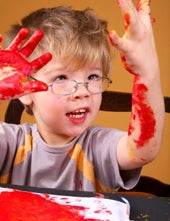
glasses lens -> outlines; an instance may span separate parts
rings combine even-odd
[[[53,93],[57,95],[68,95],[73,93],[77,90],[77,86],[80,84],[84,84],[84,85],[92,95],[93,94],[101,93],[106,90],[111,82],[111,80],[107,78],[104,78],[100,77],[102,78],[98,78],[82,83],[83,82],[77,83],[76,81],[72,80],[67,80],[69,79],[55,81],[50,85],[52,88]]]
[[[99,78],[88,82],[88,90],[93,94],[101,93],[106,90],[108,90],[106,89],[110,86],[108,85],[112,82],[107,78]]]
[[[52,85],[52,91],[57,95],[70,95],[68,94],[74,93],[74,92],[76,89],[76,83],[75,81],[66,79],[67,80],[64,80],[54,81]]]

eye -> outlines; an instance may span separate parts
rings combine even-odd
[[[60,75],[56,77],[54,81],[62,81],[67,79],[68,78],[64,75]]]
[[[88,76],[88,80],[100,80],[101,78],[102,77],[97,74],[92,74]]]

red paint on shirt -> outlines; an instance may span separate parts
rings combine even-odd
[[[28,192],[24,192],[15,190],[16,191],[8,192],[10,191],[5,191],[1,192],[0,197],[0,220],[3,221],[27,221],[25,220],[32,221],[56,221],[75,221],[73,220],[80,221],[84,220],[91,221],[96,219],[86,219],[81,215],[79,214],[78,210],[85,210],[86,208],[79,206],[62,205],[53,201],[49,199],[48,200],[49,196],[48,194],[44,195],[44,197],[40,195]]]
[[[146,98],[146,94],[148,90],[148,88],[143,84],[138,83],[138,78],[139,77],[135,76],[135,80],[134,84],[132,100],[133,107],[132,114],[131,123],[129,127],[128,134],[131,135],[134,129],[133,123],[137,118],[140,122],[140,133],[138,139],[135,139],[134,141],[137,145],[138,149],[139,148],[143,147],[146,143],[148,143],[150,139],[154,136],[155,130],[156,122],[152,108],[149,106]]]

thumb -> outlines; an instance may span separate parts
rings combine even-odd
[[[48,85],[46,83],[36,80],[37,81],[33,81],[25,82],[25,85],[24,83],[23,88],[24,94],[33,92],[46,91],[48,90]]]

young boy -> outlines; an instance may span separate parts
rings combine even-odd
[[[1,100],[6,99],[19,98],[28,111],[34,113],[36,124],[11,125],[1,122],[0,131],[0,182],[13,184],[74,190],[115,192],[120,186],[128,190],[137,184],[140,175],[142,166],[153,160],[160,150],[164,118],[164,106],[160,83],[159,66],[152,30],[152,22],[150,16],[149,0],[140,0],[136,9],[130,0],[118,0],[119,5],[122,11],[125,24],[125,35],[121,38],[113,31],[108,34],[113,46],[119,50],[123,64],[126,70],[134,75],[131,120],[129,126],[128,133],[115,129],[103,128],[99,126],[90,126],[99,111],[102,98],[102,92],[107,89],[110,83],[111,59],[107,27],[107,22],[99,18],[89,10],[77,11],[67,7],[61,7],[41,9],[31,14],[23,19],[21,25],[15,25],[8,33],[6,41],[10,42],[19,31],[19,34],[6,50],[1,50],[0,54],[1,70],[1,81],[0,86]],[[33,36],[23,47],[22,43],[28,35],[27,30],[21,28],[27,28]],[[40,42],[42,32],[37,29],[43,30],[44,36]],[[38,57],[48,51],[52,54],[52,59],[48,53]],[[32,62],[26,61],[29,56]]]

